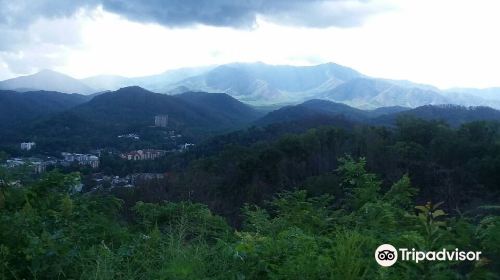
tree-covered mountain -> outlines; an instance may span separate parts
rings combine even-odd
[[[387,107],[381,107],[371,110],[369,110],[369,115],[372,117],[376,117],[384,115],[393,114],[406,111],[411,109],[411,108],[400,106],[389,106]]]
[[[32,75],[22,76],[11,79],[0,81],[0,89],[8,90],[23,91],[41,90],[68,93],[90,94],[96,92],[96,91],[82,82],[69,76],[50,70],[43,70]]]
[[[67,110],[83,103],[87,102],[89,98],[87,96],[76,94],[67,94],[58,92],[42,91],[18,92],[14,91],[0,90],[0,127],[13,127],[27,121],[31,121],[52,114],[58,113]]]
[[[324,117],[325,118],[337,117],[339,116],[352,121],[366,121],[368,116],[367,112],[362,110],[351,107],[347,105],[326,100],[313,99],[294,106],[286,106],[277,110],[273,111],[256,121],[256,124],[261,125],[265,125],[275,123],[287,122]]]
[[[252,107],[239,101],[225,93],[188,92],[187,92],[173,96],[207,112],[211,112],[213,116],[220,116],[229,121],[233,121],[235,123],[246,123],[250,120],[254,120],[263,114]]]
[[[458,126],[465,123],[476,121],[500,121],[500,111],[489,107],[470,107],[446,104],[447,105],[427,105],[397,113],[381,116],[373,121],[377,123],[394,124],[398,118],[407,116],[427,120],[440,120],[445,122],[452,126]]]
[[[87,103],[75,108],[69,112],[90,120],[105,122],[112,122],[125,125],[136,124],[148,124],[152,123],[154,116],[164,114],[169,116],[169,123],[173,126],[202,127],[219,128],[228,127],[244,123],[257,117],[256,112],[250,107],[225,94],[207,93],[189,93],[173,96],[155,93],[136,86],[118,89],[117,91],[105,93],[95,97]]]
[[[236,100],[226,94],[204,93],[190,93],[174,96],[154,93],[139,87],[127,87],[116,91],[103,93],[94,97],[89,101],[54,115],[27,121],[15,127],[8,139],[13,142],[28,138],[40,142],[40,148],[46,145],[47,149],[59,149],[64,147],[79,150],[106,146],[113,147],[117,146],[117,136],[122,134],[143,132],[145,134],[158,134],[154,143],[147,142],[146,145],[160,144],[164,142],[166,130],[173,130],[195,139],[204,137],[211,134],[241,127],[259,117],[259,113],[251,107]],[[153,132],[154,119],[156,115],[168,115],[168,127],[160,131]]]
[[[413,109],[409,108],[396,106],[392,107],[382,107],[372,110],[361,110],[347,105],[326,100],[319,100],[315,99],[293,106],[287,106],[271,112],[254,122],[259,125],[288,122],[316,118],[336,118],[341,117],[352,122],[373,124],[378,125],[393,125],[399,117],[410,116],[427,120],[441,120],[453,126],[457,126],[461,124],[473,121],[500,121],[500,111],[494,109],[489,107],[468,107],[448,104],[442,105],[425,105]]]
[[[363,110],[327,100],[313,99],[294,106],[287,106],[273,111],[263,116],[261,112],[224,93],[189,92],[176,95],[167,95],[151,92],[139,87],[128,87],[112,92],[105,92],[91,97],[82,95],[40,91],[23,93],[8,91],[1,92],[1,107],[0,120],[5,128],[9,125],[10,129],[1,131],[2,143],[17,143],[25,139],[34,139],[41,143],[48,143],[50,150],[56,146],[65,147],[77,147],[88,149],[100,146],[116,146],[116,137],[122,134],[138,132],[150,134],[144,130],[154,125],[154,116],[159,115],[169,115],[169,129],[179,131],[193,139],[201,139],[210,135],[247,126],[252,124],[260,126],[279,123],[287,123],[298,128],[290,131],[303,131],[299,128],[308,128],[316,126],[337,124],[342,127],[351,127],[355,124],[394,125],[398,117],[409,116],[430,120],[442,120],[454,126],[467,122],[481,120],[500,120],[500,112],[489,107],[464,107],[449,105],[427,105],[412,109],[398,106],[377,108],[373,110]],[[147,145],[159,143],[158,137]]]

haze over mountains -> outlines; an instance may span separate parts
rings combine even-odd
[[[185,68],[167,71],[161,74],[143,77],[131,78],[109,75],[95,76],[79,80],[50,70],[45,70],[33,75],[16,78],[0,82],[0,89],[17,90],[15,91],[42,90],[87,94],[117,89],[128,86],[139,86],[154,92],[169,94],[176,94],[186,92],[209,92],[226,93],[239,100],[254,105],[287,104],[297,104],[312,99],[323,99],[346,104],[361,109],[372,109],[389,106],[416,107],[426,105],[451,104],[470,106],[488,106],[500,109],[500,92],[499,88],[483,89],[460,89],[440,90],[436,87],[404,81],[371,78],[347,67],[332,63],[308,66],[269,65],[262,63],[233,63],[224,65],[195,68]]]
[[[116,90],[123,87],[132,86],[140,86],[154,92],[164,93],[167,90],[172,89],[171,85],[188,78],[202,74],[212,69],[212,66],[208,66],[204,67],[183,68],[165,71],[165,72],[155,75],[140,77],[129,78],[115,75],[99,75],[86,78],[81,80],[84,83],[90,87],[98,91],[112,90]]]
[[[50,70],[42,70],[32,75],[18,77],[0,82],[0,89],[5,90],[9,90],[22,91],[20,92],[39,90],[50,91],[54,91],[68,93],[91,94],[95,92],[95,90],[83,82],[66,75]]]

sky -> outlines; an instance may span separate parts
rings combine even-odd
[[[111,74],[131,77],[155,74],[171,69],[238,62],[262,62],[272,64],[309,65],[333,62],[356,69],[364,74],[375,77],[410,80],[414,82],[430,84],[443,88],[458,87],[473,87],[480,88],[500,86],[500,16],[500,1],[496,0],[243,0],[133,0],[126,1],[110,0],[0,0],[0,80],[34,73],[42,69],[51,69],[79,78],[103,74]]]

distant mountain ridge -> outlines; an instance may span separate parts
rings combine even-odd
[[[32,75],[18,77],[0,82],[0,89],[6,90],[25,91],[34,91],[38,90],[49,91],[53,91],[67,93],[92,94],[96,91],[81,81],[60,73],[50,70],[43,70]]]
[[[234,63],[219,66],[204,74],[184,80],[172,85],[172,89],[183,86],[192,90],[198,90],[210,92],[225,92],[238,99],[243,101],[257,103],[289,102],[298,101],[312,98],[314,94],[336,86],[351,79],[363,76],[360,73],[350,68],[332,63],[322,64],[314,66],[303,66],[269,65],[262,63]]]
[[[446,92],[453,93],[457,93],[466,94],[485,99],[495,100],[496,101],[500,101],[500,87],[494,87],[490,88],[477,89],[473,88],[454,88],[446,90]]]
[[[148,76],[130,78],[116,75],[99,75],[81,79],[82,82],[95,89],[103,91],[106,90],[117,90],[124,87],[133,86],[139,86],[154,92],[165,93],[167,89],[171,89],[171,85],[185,79],[202,74],[212,69],[214,66],[207,66],[203,67],[189,67],[169,70],[162,73]],[[189,89],[184,90],[189,92]]]
[[[452,126],[458,126],[465,123],[476,121],[500,121],[500,111],[489,107],[481,106],[470,106],[470,107],[448,104],[440,105],[435,106],[431,105],[426,105],[398,113],[381,116],[375,120],[376,123],[387,124],[394,124],[397,118],[408,116],[426,120],[440,120],[445,122]]]
[[[381,107],[393,106],[416,107],[429,104],[432,105],[452,103],[452,101],[444,96],[432,90],[414,87],[402,87],[382,80],[362,78],[357,78],[344,83],[333,89],[319,94],[319,97],[338,102],[344,103],[354,107],[370,109]]]
[[[268,106],[279,104],[297,104],[312,99],[324,99],[342,103],[362,109],[396,106],[414,108],[425,105],[453,104],[468,106],[488,106],[500,109],[500,92],[499,88],[481,89],[458,89],[442,90],[430,85],[420,84],[409,81],[374,78],[364,75],[353,69],[333,63],[328,63],[310,66],[271,65],[259,63],[233,63],[215,66],[185,68],[170,70],[157,75],[131,78],[109,75],[95,76],[79,80],[51,71],[44,71],[31,75],[0,82],[0,88],[22,91],[40,88],[65,92],[74,92],[86,94],[102,91],[113,90],[128,86],[140,86],[150,91],[166,94],[177,94],[187,92],[202,92],[225,93],[239,100],[253,105]],[[40,79],[43,75],[48,78]]]
[[[340,117],[353,122],[377,125],[394,125],[398,118],[408,116],[426,120],[440,120],[445,122],[452,126],[458,126],[464,123],[475,121],[500,121],[500,111],[489,107],[477,106],[479,107],[468,107],[448,104],[444,105],[426,105],[415,108],[395,107],[383,107],[372,110],[362,110],[340,103],[323,100],[310,100],[298,105],[292,106],[287,106],[269,113],[255,122],[258,125],[267,125],[275,123],[282,123],[317,118],[336,118]]]

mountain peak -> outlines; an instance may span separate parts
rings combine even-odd
[[[22,76],[3,81],[0,82],[0,88],[12,90],[24,89],[37,90],[54,91],[66,93],[73,93],[90,94],[94,92],[94,90],[84,84],[80,81],[69,76],[49,69],[43,69],[36,73],[31,75]]]
[[[42,69],[40,70],[36,73],[33,75],[46,74],[54,74],[68,76],[66,75],[61,73],[54,70],[48,69]]]
[[[123,87],[113,92],[117,94],[126,93],[154,93],[152,92],[147,90],[139,86],[125,86],[127,87]]]
[[[31,75],[21,76],[24,77],[38,77],[49,78],[66,79],[77,80],[70,76],[60,72],[54,71],[56,70],[46,69],[41,69],[41,70]]]

